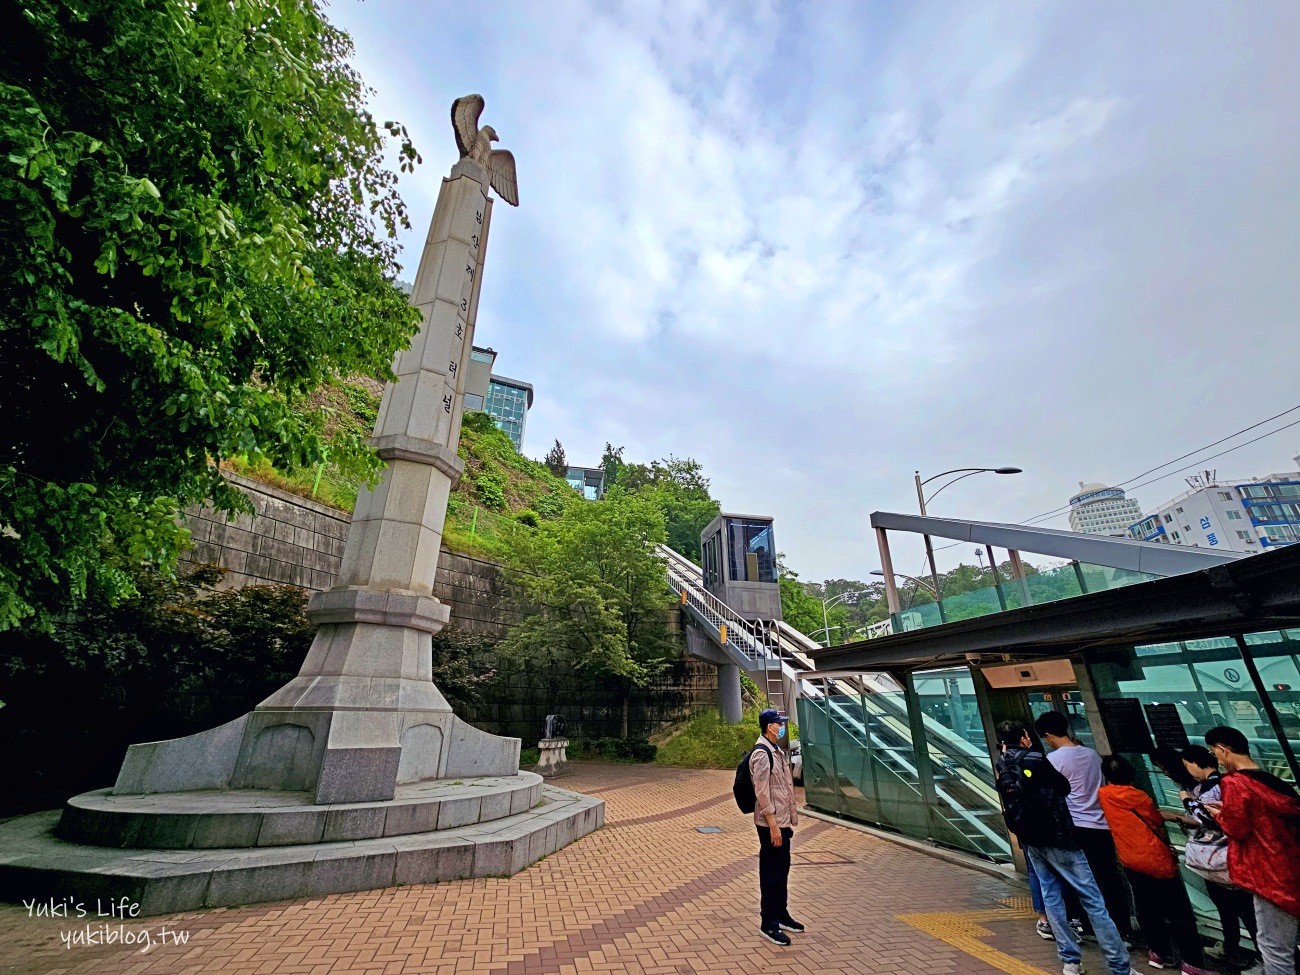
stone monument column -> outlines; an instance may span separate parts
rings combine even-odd
[[[298,675],[237,722],[159,747],[131,746],[116,791],[164,791],[221,787],[314,792],[316,804],[392,800],[397,785],[434,778],[516,774],[520,739],[491,736],[457,719],[432,679],[431,637],[447,623],[450,611],[432,595],[448,498],[463,469],[458,454],[465,371],[471,351],[492,203],[489,186],[514,205],[518,202],[513,155],[490,147],[496,132],[476,126],[484,101],[476,95],[456,100],[451,114],[462,156],[442,185],[418,268],[411,301],[423,314],[423,324],[409,347],[395,357],[396,380],[385,388],[372,442],[387,465],[378,484],[359,495],[336,587],[312,597],[307,614],[320,627]],[[201,769],[186,767],[198,751],[205,753]]]
[[[379,483],[359,495],[336,587],[312,597],[307,615],[320,626],[299,675],[256,708],[251,717],[232,784],[238,788],[315,788],[317,803],[391,799],[398,783],[455,775],[509,774],[517,770],[518,740],[483,735],[460,723],[431,678],[431,635],[446,625],[449,610],[432,595],[448,498],[463,469],[457,454],[463,399],[463,377],[471,350],[492,202],[485,168],[468,157],[457,163],[442,187],[410,297],[425,319],[411,346],[395,358],[396,379],[384,392],[372,443],[388,465]],[[459,734],[492,741],[454,742]]]

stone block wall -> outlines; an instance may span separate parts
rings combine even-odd
[[[181,570],[205,563],[217,564],[227,569],[222,588],[235,588],[253,584],[286,584],[317,592],[329,588],[337,577],[350,520],[347,513],[231,472],[223,472],[228,480],[249,498],[257,515],[240,514],[232,521],[208,507],[193,506],[185,510],[184,517],[195,544],[181,559]]]
[[[449,552],[445,548],[440,552],[433,590],[435,597],[450,607],[450,624],[464,632],[503,640],[521,614],[513,600],[513,594],[500,565],[468,556]]]
[[[225,477],[249,497],[257,515],[240,515],[233,521],[207,507],[193,506],[184,513],[195,544],[181,560],[182,570],[209,562],[228,569],[221,586],[226,589],[258,584],[294,585],[312,592],[330,588],[337,578],[350,522],[349,513],[227,471]],[[501,639],[519,615],[511,603],[503,571],[497,564],[443,550],[439,557],[434,595],[451,608],[451,623],[466,632]]]

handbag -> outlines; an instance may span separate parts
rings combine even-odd
[[[1202,827],[1190,836],[1184,849],[1184,861],[1187,867],[1205,879],[1224,886],[1233,886],[1228,875],[1228,841],[1226,835],[1220,831]]]

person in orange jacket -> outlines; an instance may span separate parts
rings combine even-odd
[[[1098,797],[1133,895],[1139,924],[1148,944],[1150,967],[1162,969],[1172,964],[1173,946],[1177,946],[1182,972],[1188,975],[1207,975],[1203,950],[1197,931],[1194,914],[1184,885],[1179,875],[1177,858],[1170,846],[1161,812],[1149,795],[1134,786],[1136,773],[1132,765],[1122,757],[1113,754],[1102,760],[1102,772],[1107,784],[1098,789]]]

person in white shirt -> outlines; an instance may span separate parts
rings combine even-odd
[[[1132,929],[1129,893],[1121,873],[1113,840],[1098,798],[1098,791],[1105,783],[1099,754],[1071,737],[1068,720],[1064,714],[1053,711],[1039,716],[1035,722],[1035,731],[1051,749],[1047,760],[1070,781],[1071,790],[1066,800],[1074,825],[1077,840],[1101,889],[1109,913],[1125,942],[1131,941]]]

